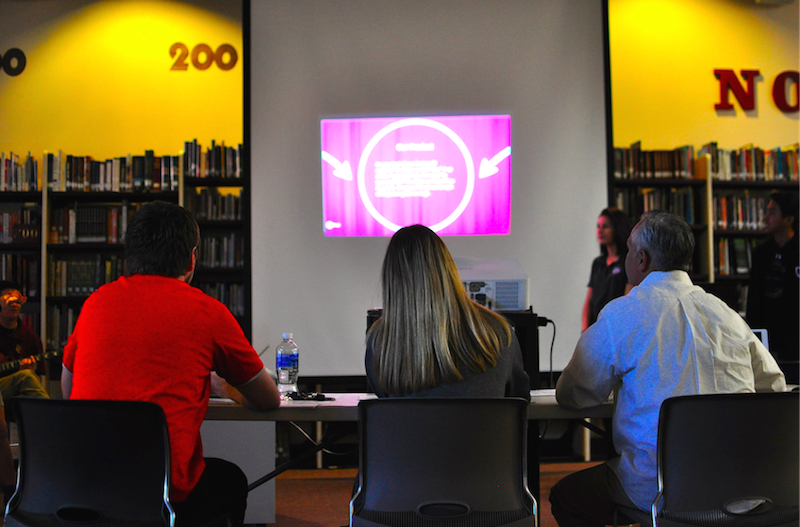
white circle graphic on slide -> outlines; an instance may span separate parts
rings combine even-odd
[[[359,194],[365,207],[373,218],[386,228],[397,232],[402,226],[398,225],[384,217],[375,207],[367,194],[365,176],[368,159],[372,151],[378,143],[382,139],[390,133],[398,129],[411,126],[423,126],[435,129],[450,138],[462,154],[466,165],[467,175],[466,189],[462,200],[453,212],[443,220],[429,228],[436,232],[446,227],[458,218],[467,206],[473,193],[475,182],[475,171],[471,155],[468,148],[461,138],[448,127],[434,120],[422,118],[410,118],[396,121],[386,126],[373,136],[365,147],[361,155],[357,171],[357,181]]]

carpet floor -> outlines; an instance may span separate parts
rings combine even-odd
[[[336,470],[291,470],[280,475],[276,480],[276,527],[339,527],[347,525],[349,521],[349,502],[356,473],[356,469],[338,469]],[[540,465],[540,480],[541,495],[539,527],[558,527],[550,511],[549,491],[552,486],[563,477],[576,471],[591,467],[599,463],[555,463]]]

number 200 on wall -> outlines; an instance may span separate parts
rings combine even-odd
[[[174,71],[183,71],[188,70],[189,66],[186,58],[190,58],[192,66],[199,70],[207,70],[212,64],[216,64],[219,69],[226,71],[232,69],[236,64],[238,60],[238,55],[234,47],[228,44],[221,44],[215,52],[206,44],[199,44],[190,50],[185,44],[178,42],[169,47],[170,56],[176,60],[170,69]]]

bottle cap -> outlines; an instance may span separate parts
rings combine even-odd
[[[293,334],[291,333],[283,333],[282,337],[285,341],[287,339],[291,339],[293,338]]]

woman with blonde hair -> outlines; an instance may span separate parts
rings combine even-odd
[[[461,281],[455,264],[443,241],[431,230],[420,224],[399,229],[390,241],[383,263],[382,278],[383,312],[368,332],[365,362],[367,377],[373,391],[380,396],[469,397],[521,397],[529,399],[529,379],[523,368],[521,350],[513,330],[503,317],[481,306],[470,299]]]

